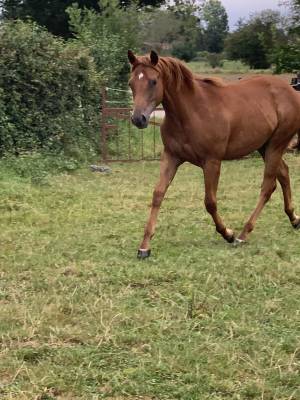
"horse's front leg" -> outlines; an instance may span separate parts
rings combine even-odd
[[[154,234],[159,210],[165,194],[169,185],[172,181],[181,162],[175,158],[165,151],[161,155],[160,170],[160,177],[154,191],[153,196],[150,214],[148,221],[145,227],[144,236],[142,242],[138,251],[138,258],[146,258],[150,256],[150,241]]]
[[[216,196],[218,185],[221,167],[221,161],[217,160],[209,160],[205,162],[203,167],[205,186],[205,205],[206,209],[213,219],[216,227],[217,232],[220,233],[227,242],[231,243],[235,240],[233,231],[227,228],[223,222],[217,211],[217,201]]]

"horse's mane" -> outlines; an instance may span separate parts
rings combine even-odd
[[[202,82],[218,87],[226,86],[226,83],[222,79],[213,77],[202,77],[199,75],[195,74],[181,61],[175,58],[169,57],[160,57],[158,63],[155,67],[151,64],[150,58],[148,56],[138,57],[138,65],[142,64],[143,65],[154,68],[158,71],[163,75],[166,81],[167,85],[176,82],[176,89],[180,91],[180,89],[184,83],[192,89],[198,84]]]

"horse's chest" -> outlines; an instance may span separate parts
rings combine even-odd
[[[163,142],[165,147],[169,152],[182,160],[191,162],[195,164],[200,165],[204,155],[203,154],[201,147],[196,146],[196,144],[188,140],[188,138],[183,136],[179,137],[168,135],[162,135]]]

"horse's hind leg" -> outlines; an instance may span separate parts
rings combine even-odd
[[[265,158],[265,165],[263,181],[260,195],[259,200],[255,209],[251,215],[249,219],[245,225],[242,232],[238,238],[236,242],[244,242],[252,231],[259,216],[266,203],[268,202],[272,194],[276,188],[276,180],[279,167],[281,160],[283,149],[281,148],[276,149],[269,145],[266,150],[264,160]]]
[[[205,205],[208,212],[212,217],[214,221],[216,228],[217,232],[221,234],[225,240],[231,243],[234,241],[234,235],[233,230],[227,229],[217,211],[217,201],[216,196],[219,179],[221,166],[221,162],[218,160],[210,160],[205,163],[203,168],[205,184]]]
[[[282,160],[281,159],[280,165],[278,169],[277,178],[280,183],[282,189],[284,200],[284,205],[285,211],[289,218],[292,225],[296,229],[300,227],[300,217],[295,214],[294,209],[292,202],[292,197],[290,184],[289,171],[287,164]]]
[[[288,165],[286,164],[284,160],[281,160],[278,169],[277,174],[277,178],[281,186],[283,194],[284,202],[284,209],[291,222],[292,226],[297,229],[300,227],[300,217],[295,214],[294,209],[292,202],[292,196],[290,182]],[[263,148],[259,150],[259,151],[263,159],[265,159],[265,149]]]
[[[174,158],[170,154],[163,152],[161,157],[160,170],[160,178],[154,190],[150,214],[148,221],[145,227],[144,236],[142,242],[138,251],[138,258],[146,258],[150,256],[150,241],[154,234],[158,215],[161,204],[168,187],[172,181],[181,162]]]

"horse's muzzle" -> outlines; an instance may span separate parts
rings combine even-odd
[[[139,115],[132,115],[131,119],[133,124],[137,127],[137,128],[142,129],[146,128],[148,125],[149,117],[145,117],[147,116],[145,114],[141,114]]]

